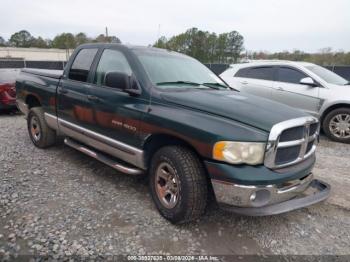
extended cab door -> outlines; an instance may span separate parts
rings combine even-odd
[[[303,72],[295,68],[290,67],[286,66],[280,66],[277,71],[277,78],[274,84],[274,90],[272,95],[273,99],[277,101],[305,111],[306,112],[316,116],[318,115],[319,106],[320,102],[319,95],[319,87],[309,86],[300,84],[300,80],[308,76]]]
[[[255,66],[253,67],[242,68],[236,72],[235,77],[239,83],[240,87],[238,89],[243,92],[250,93],[257,96],[265,98],[270,99],[272,95],[273,81],[275,77],[275,67],[271,66]]]
[[[124,73],[130,76],[134,73],[124,53],[116,47],[104,49],[101,54],[94,70],[94,74],[92,78],[92,83],[88,95],[93,104],[93,113],[95,121],[95,129],[94,131],[106,137],[113,139],[116,143],[120,142],[128,145],[137,147],[140,146],[139,133],[140,119],[144,112],[145,105],[149,102],[141,97],[130,95],[120,88],[107,87],[104,82],[105,80],[106,73],[111,72],[119,72]]]
[[[72,57],[73,61],[68,71],[66,71],[63,77],[60,81],[57,91],[58,94],[57,99],[57,113],[60,125],[64,130],[68,128],[70,129],[74,128],[73,125],[75,125],[87,128],[93,124],[93,115],[91,103],[88,99],[87,94],[87,90],[89,86],[88,82],[90,73],[90,69],[98,51],[98,48],[84,48],[77,53],[75,57]]]

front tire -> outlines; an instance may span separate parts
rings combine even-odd
[[[176,146],[167,146],[162,148],[153,156],[150,171],[150,179],[149,179],[152,198],[161,215],[173,223],[183,223],[192,221],[198,218],[204,213],[207,203],[208,185],[204,168],[198,157],[190,150],[184,147]]]
[[[323,129],[326,135],[331,139],[338,142],[346,143],[350,143],[350,108],[339,108],[334,110],[327,114],[323,122]]]
[[[56,140],[56,132],[48,126],[45,120],[44,116],[44,112],[42,108],[40,107],[35,107],[30,109],[27,119],[27,124],[29,135],[34,145],[39,148],[46,148],[51,146],[55,144]]]

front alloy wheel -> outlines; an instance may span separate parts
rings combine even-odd
[[[156,173],[155,186],[157,195],[162,204],[167,208],[171,209],[171,208],[175,207],[178,201],[179,195],[179,179],[173,168],[168,164],[168,163],[164,162],[158,166]]]
[[[174,145],[175,146],[166,146],[158,150],[152,157],[150,171],[150,187],[152,198],[161,215],[173,223],[183,223],[192,221],[198,218],[204,213],[207,202],[208,187],[206,174],[203,164],[195,153],[188,148]]]

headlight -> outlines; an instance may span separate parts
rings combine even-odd
[[[245,142],[238,142],[220,141],[215,144],[213,150],[213,157],[215,160],[224,161],[233,164],[240,164],[244,163],[254,165],[261,164],[263,163],[266,144],[265,143]]]

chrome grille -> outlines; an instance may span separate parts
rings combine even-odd
[[[311,117],[303,117],[285,121],[277,124],[272,127],[269,137],[268,145],[266,151],[264,165],[273,169],[286,167],[300,162],[314,154],[316,147],[316,141],[319,134],[319,126],[317,118]]]

